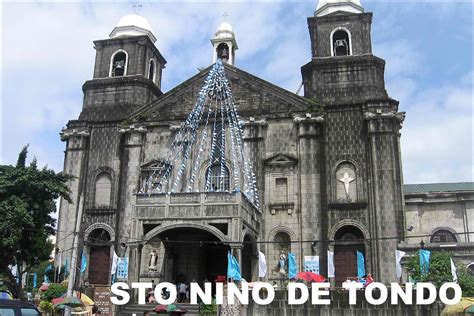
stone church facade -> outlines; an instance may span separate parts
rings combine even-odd
[[[143,17],[132,15],[123,18],[107,39],[94,41],[96,56],[93,78],[83,84],[84,99],[83,108],[78,120],[70,120],[60,136],[66,144],[64,171],[77,177],[69,183],[74,203],[61,201],[58,226],[57,247],[70,256],[74,238],[79,238],[79,250],[87,256],[89,264],[83,278],[92,284],[111,284],[110,267],[113,253],[129,259],[128,281],[202,281],[226,272],[226,253],[230,249],[241,263],[244,279],[256,281],[258,274],[258,250],[266,255],[268,267],[267,281],[285,279],[279,272],[278,258],[289,251],[295,254],[301,272],[305,256],[319,256],[321,274],[326,275],[328,250],[334,252],[336,271],[335,282],[339,283],[356,275],[355,253],[360,250],[365,256],[366,271],[383,283],[395,281],[395,250],[404,237],[405,225],[400,146],[400,133],[405,113],[398,112],[398,102],[388,96],[384,83],[384,60],[372,54],[371,37],[372,13],[365,12],[358,1],[320,1],[314,16],[308,18],[311,47],[309,62],[301,67],[305,96],[299,96],[252,75],[234,66],[238,47],[232,28],[227,22],[221,24],[212,40],[216,58],[223,58],[239,113],[244,122],[244,141],[256,175],[261,204],[258,209],[242,192],[204,192],[202,179],[209,172],[204,161],[199,172],[200,179],[192,192],[141,194],[140,189],[144,180],[164,159],[178,128],[190,112],[209,69],[205,69],[166,93],[160,91],[166,60],[154,43],[156,39],[149,24]]]

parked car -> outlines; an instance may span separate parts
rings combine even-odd
[[[39,316],[42,314],[38,310],[33,304],[26,302],[21,301],[13,300],[0,299],[0,316]]]

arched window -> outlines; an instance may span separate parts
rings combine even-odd
[[[214,164],[207,170],[206,177],[206,182],[208,178],[210,180],[210,184],[207,190],[213,192],[218,192],[229,191],[229,171],[227,167],[223,165],[223,170],[221,170],[221,164]]]
[[[351,55],[351,40],[349,32],[345,29],[340,28],[333,31],[331,35],[331,50],[332,56],[342,56]]]
[[[431,235],[430,242],[433,243],[445,243],[443,242],[449,243],[453,243],[457,242],[457,238],[456,237],[451,231],[443,229],[439,230],[438,230]]]
[[[277,232],[279,233],[275,234],[274,239],[277,251],[280,253],[284,253],[285,255],[289,252],[291,251],[291,239],[287,232]]]
[[[105,172],[103,172],[98,175],[96,179],[95,186],[95,206],[98,207],[109,207],[110,205],[111,195],[111,191],[112,187],[111,178],[109,174]]]
[[[120,50],[115,53],[112,56],[110,68],[110,77],[125,76],[127,72],[127,66],[128,62],[127,58],[127,54],[124,50]]]
[[[152,58],[150,61],[149,67],[148,78],[149,79],[153,81],[155,81],[155,71],[156,65],[155,67],[155,62]]]
[[[357,202],[357,182],[355,168],[353,164],[349,162],[343,162],[337,166],[336,173],[336,198],[338,202]]]
[[[95,229],[88,235],[87,240],[88,241],[90,245],[101,246],[107,245],[110,243],[111,239],[110,235],[105,229],[97,228],[99,229]]]
[[[226,43],[222,43],[217,46],[217,54],[218,58],[219,58],[223,61],[227,61],[229,58],[229,47]]]

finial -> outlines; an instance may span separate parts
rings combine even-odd
[[[224,21],[227,22],[227,19],[229,15],[225,10],[222,16]]]
[[[139,15],[138,14],[138,13],[140,9],[141,7],[142,9],[142,5],[138,2],[136,2],[133,6],[135,10],[135,14]]]

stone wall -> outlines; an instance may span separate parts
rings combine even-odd
[[[418,316],[439,315],[444,307],[441,303],[436,302],[431,305],[406,305],[404,304],[392,305],[388,302],[377,306],[369,304],[365,299],[363,291],[357,291],[357,304],[353,305],[349,305],[349,294],[346,292],[334,291],[330,291],[330,297],[331,305],[312,305],[310,301],[305,304],[299,305],[288,305],[288,295],[286,291],[278,290],[275,294],[275,299],[268,305],[264,306],[255,304],[250,298],[246,311],[246,316],[327,316],[367,315],[390,316]],[[390,291],[388,296],[390,298]]]

